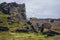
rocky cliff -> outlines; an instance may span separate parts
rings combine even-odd
[[[21,19],[26,20],[26,13],[25,4],[24,3],[22,4],[17,4],[16,2],[8,3],[4,2],[0,4],[0,11],[1,11],[6,14],[9,14],[11,17],[12,19],[14,17],[19,19],[20,20]]]
[[[8,27],[11,31],[12,30],[23,27],[25,23],[26,17],[26,13],[25,4],[24,3],[22,4],[17,4],[16,2],[8,3],[4,2],[0,4],[0,26],[4,27]]]

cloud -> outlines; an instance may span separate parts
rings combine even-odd
[[[51,18],[60,18],[60,14],[59,16],[60,12],[59,9],[60,11],[60,0],[37,0],[35,1],[33,0],[30,5],[31,7],[28,6],[28,10],[30,8],[30,10],[34,11],[30,14],[32,14],[33,17],[33,15],[38,18],[48,18],[46,17]],[[28,15],[31,17],[29,14]],[[28,12],[29,12],[30,11],[28,11]]]

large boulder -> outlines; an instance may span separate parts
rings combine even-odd
[[[33,24],[29,21],[27,21],[27,24],[31,25]]]
[[[9,14],[9,8],[2,8],[2,12],[6,14]]]
[[[44,24],[42,24],[41,29],[40,31],[43,32],[44,30]]]
[[[54,20],[52,19],[51,18],[50,23],[54,23]]]
[[[48,32],[44,32],[42,33],[48,35],[46,36],[51,36],[60,35],[60,33],[50,30]]]
[[[32,29],[31,30],[36,33],[38,33],[38,32],[34,26],[32,24],[31,27]]]
[[[44,28],[49,29],[53,26],[49,23],[44,23],[41,25],[44,25]]]
[[[41,27],[40,28],[41,33],[42,32],[49,31],[51,29],[52,25],[49,23],[43,23]]]
[[[8,31],[10,29],[8,27],[0,26],[0,31]]]
[[[15,32],[20,32],[27,33],[30,32],[26,29],[16,29]]]

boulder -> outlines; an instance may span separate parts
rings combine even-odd
[[[42,24],[41,29],[40,31],[43,32],[44,30],[44,24]]]
[[[26,29],[16,29],[15,32],[20,32],[27,33],[30,32]]]
[[[47,34],[45,35],[50,36],[60,35],[60,33],[59,33],[51,30],[47,32],[43,32],[43,34]]]
[[[29,21],[27,21],[27,24],[31,25],[33,24]]]
[[[0,31],[8,31],[10,29],[8,27],[0,26]]]
[[[54,20],[52,19],[49,21],[52,23],[54,23]]]
[[[43,23],[40,28],[40,30],[41,32],[48,31],[51,29],[52,25],[49,23]],[[46,29],[48,30],[43,30]]]
[[[8,20],[11,20],[11,17],[7,17]]]
[[[3,8],[2,11],[3,13],[8,14],[9,12],[9,8]]]
[[[36,28],[32,25],[31,24],[32,31],[35,31],[33,32],[38,33],[36,30]]]

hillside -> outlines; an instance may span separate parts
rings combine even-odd
[[[18,4],[14,2],[10,3],[8,3],[4,2],[0,4],[0,40],[55,40],[55,37],[60,37],[60,32],[59,34],[60,30],[60,29],[57,30],[58,32],[52,30],[56,30],[55,29],[51,30],[51,25],[50,21],[49,23],[50,19],[48,22],[45,20],[27,20],[26,17],[26,13],[25,4],[24,3],[22,4]],[[54,25],[58,23],[56,22],[52,24],[53,26],[57,26],[56,25]],[[60,22],[59,20],[58,25]],[[44,30],[47,29],[47,31]]]
[[[11,15],[5,14],[2,12],[0,12],[0,26],[8,27],[9,29],[9,31],[0,31],[0,40],[30,40],[28,39],[33,40],[46,40],[45,36],[40,33],[41,34],[29,33],[20,33],[12,32],[10,31],[14,30],[18,28],[22,28],[24,26],[25,22],[26,21],[20,21],[19,25],[17,22],[16,24],[16,18],[13,20],[15,20],[13,24],[9,24],[7,17],[11,17],[9,16]],[[47,40],[51,40],[51,38],[47,38]],[[3,37],[4,37],[4,38],[3,39]]]

